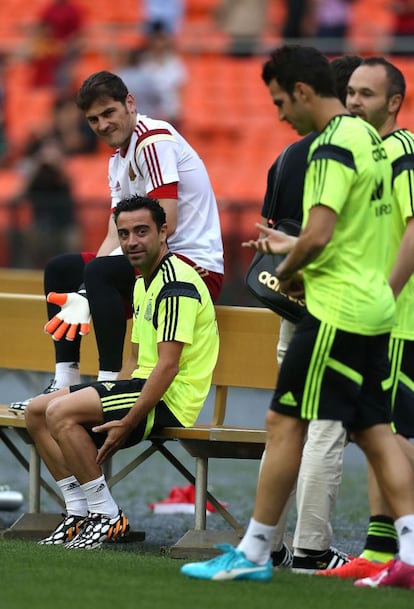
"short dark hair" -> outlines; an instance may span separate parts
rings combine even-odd
[[[383,66],[386,72],[388,84],[388,89],[387,94],[389,100],[393,95],[398,94],[402,96],[402,100],[404,99],[406,92],[406,82],[403,73],[393,64],[381,56],[372,56],[364,59],[361,65],[372,66],[380,65]]]
[[[333,72],[336,89],[338,97],[345,106],[346,103],[347,89],[347,85],[352,74],[356,68],[360,66],[363,61],[362,57],[355,55],[344,55],[334,59],[330,62],[331,68]]]
[[[332,73],[328,59],[320,51],[313,47],[297,45],[283,45],[271,52],[269,60],[263,65],[262,74],[262,78],[267,86],[274,78],[282,89],[283,88],[292,98],[296,82],[303,82],[311,86],[314,90],[316,94],[322,97],[336,97],[336,92]]]
[[[113,213],[115,222],[116,223],[121,212],[130,212],[141,209],[148,209],[159,231],[166,222],[166,216],[164,208],[160,204],[158,200],[147,196],[133,195],[119,201]]]
[[[77,106],[83,111],[87,111],[96,100],[104,98],[110,98],[120,102],[124,103],[128,94],[128,89],[120,77],[108,71],[101,71],[92,74],[84,81],[77,95],[76,102]]]

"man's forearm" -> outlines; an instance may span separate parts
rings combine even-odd
[[[281,264],[276,268],[276,275],[280,281],[287,280],[296,272],[302,269],[319,256],[324,247],[313,245],[306,243],[305,239],[299,238],[293,250],[289,253]]]
[[[297,240],[293,248],[277,269],[277,277],[281,280],[287,280],[296,272],[304,268],[311,262],[317,258],[329,242],[333,233],[337,216],[335,212],[329,208],[323,205],[316,205],[311,210],[306,225]]]

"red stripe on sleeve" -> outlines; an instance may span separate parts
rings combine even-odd
[[[173,182],[175,183],[166,184],[159,187],[149,192],[148,195],[153,198],[162,199],[162,198],[167,199],[178,199],[178,182]]]

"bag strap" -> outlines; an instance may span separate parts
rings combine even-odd
[[[284,148],[279,156],[276,164],[276,168],[274,178],[274,183],[271,202],[271,207],[269,211],[267,222],[269,227],[274,227],[275,223],[273,219],[273,215],[276,210],[277,199],[280,188],[281,177],[282,171],[286,162],[287,155],[292,145],[292,143]]]

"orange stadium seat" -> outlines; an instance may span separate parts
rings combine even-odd
[[[77,155],[70,157],[66,160],[65,167],[71,181],[75,196],[79,200],[98,199],[106,201],[109,211],[109,199],[110,201],[108,186],[108,162],[110,150],[108,147],[108,154],[106,159],[103,155]]]
[[[228,35],[218,29],[217,25],[214,18],[214,12],[221,3],[221,0],[187,0],[185,17],[182,31],[177,41],[179,49],[186,51],[202,52],[207,54],[221,52],[228,46]]]
[[[22,178],[18,172],[13,170],[7,169],[0,169],[0,186],[1,200],[5,199],[10,200],[18,192],[22,185]]]
[[[68,159],[66,163],[66,169],[69,176],[77,203],[76,210],[76,218],[81,231],[81,237],[82,249],[88,251],[96,251],[106,234],[110,211],[110,199],[108,186],[107,173],[108,160],[102,156],[92,155],[77,155]]]
[[[140,4],[137,0],[118,0],[114,2],[110,0],[102,0],[99,2],[90,2],[90,0],[76,0],[78,4],[84,12],[88,23],[99,24],[137,24],[141,13]]]
[[[108,206],[104,204],[102,200],[96,199],[97,200],[79,201],[76,210],[76,218],[81,231],[81,250],[84,251],[96,252],[103,240],[107,232],[109,210]]]
[[[110,70],[114,68],[110,59],[106,54],[99,52],[90,52],[83,55],[79,60],[73,70],[73,78],[74,86],[77,90],[81,86],[84,80],[93,73],[103,70]]]
[[[185,113],[186,135],[206,163],[217,197],[224,200],[251,201],[261,200],[264,192],[268,167],[285,145],[297,139],[297,135],[289,126],[280,124],[266,88],[261,82],[261,58],[238,60],[227,57],[198,55],[187,62],[191,83],[187,89],[185,97]]]
[[[201,17],[207,20],[209,20],[213,11],[221,4],[221,0],[187,0],[186,6],[187,18],[190,21],[196,17]]]
[[[352,5],[352,18],[349,37],[353,51],[357,52],[361,51],[380,54],[386,50],[387,38],[392,29],[393,19],[388,0],[355,0]]]
[[[25,64],[16,64],[10,66],[6,76],[5,114],[8,138],[13,148],[20,150],[28,140],[31,134],[38,134],[44,131],[50,124],[55,95],[53,90],[48,88],[28,89],[28,82],[30,78],[30,68]]]

